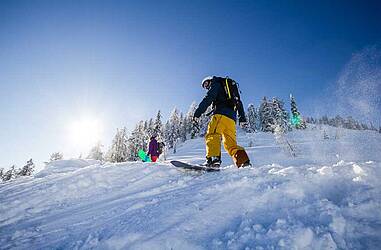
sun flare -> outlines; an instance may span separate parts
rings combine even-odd
[[[68,137],[71,145],[75,147],[78,150],[88,150],[90,147],[95,145],[100,140],[103,128],[99,120],[92,118],[81,118],[81,119],[71,122],[68,127]]]

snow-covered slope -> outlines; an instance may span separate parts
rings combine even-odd
[[[297,158],[290,157],[287,149],[276,144],[273,136],[269,134],[240,134],[238,141],[246,147],[254,165],[252,168],[236,169],[227,155],[223,154],[224,170],[216,173],[200,173],[176,169],[167,162],[153,163],[140,163],[102,164],[96,161],[76,160],[54,162],[33,178],[19,179],[7,184],[0,184],[0,249],[33,249],[182,249],[378,249],[381,244],[381,135],[371,131],[353,131],[324,128],[331,139],[323,141],[323,129],[293,132],[286,137],[297,147]],[[204,160],[204,147],[202,138],[189,141],[178,147],[176,155],[169,155],[167,160],[176,159],[198,163]]]

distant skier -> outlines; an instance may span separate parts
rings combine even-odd
[[[151,136],[149,146],[149,150],[147,154],[149,156],[150,156],[152,162],[156,162],[160,154],[159,151],[159,147],[158,143],[156,139],[157,136],[155,134]]]
[[[213,76],[208,76],[202,80],[201,84],[204,89],[208,90],[206,95],[199,105],[194,114],[194,122],[197,127],[198,120],[211,104],[213,105],[212,116],[207,128],[207,132],[205,136],[206,148],[206,165],[209,167],[219,167],[221,164],[221,139],[223,139],[224,147],[225,149],[233,159],[234,163],[238,167],[250,166],[250,161],[243,147],[237,145],[236,138],[236,122],[237,110],[239,117],[239,124],[243,127],[247,126],[246,118],[240,97],[238,87],[235,81],[227,77],[225,78]]]

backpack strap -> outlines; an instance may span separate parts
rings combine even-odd
[[[228,82],[229,78],[231,81],[231,86],[236,85],[236,86],[238,93],[235,93],[233,89],[232,90],[234,94],[233,98],[234,100],[233,99],[234,106],[234,110],[237,111],[237,107],[236,103],[237,99],[236,101],[237,97],[236,94],[240,95],[239,94],[239,91],[237,83],[232,79],[231,80],[227,75],[225,78],[226,91],[224,91],[228,94],[226,95],[228,96],[227,101],[232,100],[231,90],[230,90]],[[238,97],[239,99],[239,96]]]
[[[231,95],[230,90],[228,83],[228,75],[225,79],[225,87],[227,91],[226,91],[228,95],[228,99],[231,99]]]

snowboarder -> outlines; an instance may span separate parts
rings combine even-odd
[[[150,156],[152,162],[156,162],[160,154],[158,151],[158,143],[156,139],[157,136],[154,134],[153,134],[150,139],[149,147],[149,151],[148,151],[147,155]]]
[[[202,87],[208,91],[206,95],[199,105],[194,114],[193,119],[195,126],[198,126],[198,120],[211,104],[213,105],[212,116],[207,129],[205,137],[206,147],[206,165],[209,167],[219,167],[221,164],[221,139],[223,139],[224,148],[233,159],[234,163],[238,167],[250,166],[250,161],[243,147],[237,145],[236,138],[236,126],[237,110],[238,112],[240,127],[246,127],[247,123],[237,84],[235,81],[227,77],[226,78],[213,76],[208,76],[201,81]]]

